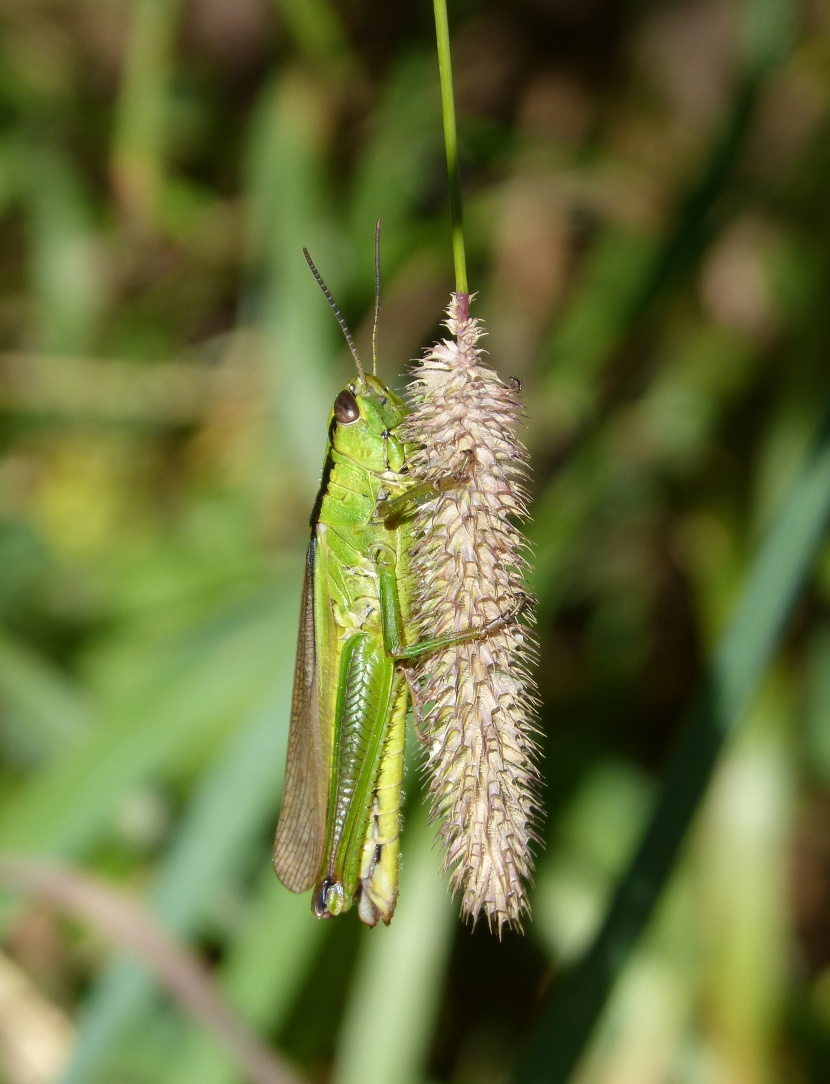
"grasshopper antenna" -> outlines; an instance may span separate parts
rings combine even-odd
[[[375,240],[375,303],[372,336],[372,355],[373,375],[377,376],[377,355],[376,346],[380,307],[381,285],[380,256],[380,244],[381,218],[379,215],[376,221]]]
[[[343,332],[357,367],[360,380],[365,381],[365,373],[349,329],[339,308],[313,261],[307,249],[304,246],[303,251],[306,260],[316,280],[334,313]]]

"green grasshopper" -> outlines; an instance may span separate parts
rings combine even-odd
[[[413,539],[407,517],[416,502],[435,496],[436,489],[414,486],[406,472],[408,449],[398,430],[408,411],[405,403],[374,374],[365,374],[344,319],[306,249],[304,255],[339,322],[356,363],[357,375],[336,397],[330,416],[321,486],[311,514],[311,537],[305,564],[283,802],[275,838],[274,867],[282,883],[297,894],[313,887],[312,912],[321,919],[336,916],[357,904],[359,916],[368,926],[391,921],[398,895],[400,811],[406,715],[411,697],[418,716],[418,695],[409,665],[415,658],[451,644],[483,639],[515,615],[460,633],[411,644],[406,643],[408,608],[408,553]],[[375,237],[376,290],[373,362],[379,306],[379,235]],[[448,475],[446,487],[463,484],[463,479]]]

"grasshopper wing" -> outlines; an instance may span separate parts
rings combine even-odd
[[[275,870],[282,883],[293,892],[304,892],[315,882],[321,866],[325,841],[325,824],[327,811],[328,767],[325,754],[320,707],[314,595],[316,539],[313,535],[308,551],[302,593],[298,645],[296,659],[283,801],[276,833],[273,858]]]

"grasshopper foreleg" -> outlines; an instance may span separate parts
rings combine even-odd
[[[462,453],[465,458],[464,466],[456,472],[450,472],[433,482],[418,483],[400,495],[382,498],[378,502],[371,522],[393,524],[413,514],[419,506],[436,497],[439,493],[463,486],[468,483],[472,473],[474,453],[466,448]]]

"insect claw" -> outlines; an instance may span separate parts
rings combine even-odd
[[[481,628],[481,640],[517,621],[521,614],[536,604],[535,597],[528,592],[522,591],[517,593],[515,603],[509,612],[492,619],[484,624]]]
[[[470,480],[473,472],[473,466],[475,458],[474,452],[470,449],[463,449],[462,453],[466,458],[464,466],[460,468],[454,475],[454,477],[458,484],[464,484]]]
[[[461,454],[466,457],[464,465],[457,470],[435,480],[433,484],[435,489],[440,492],[456,488],[464,485],[470,481],[473,473],[473,465],[475,457],[474,452],[470,449],[462,449]]]
[[[523,591],[518,593],[518,603],[513,616],[518,616],[523,612],[529,608],[535,608],[538,603],[536,597],[530,592]]]

